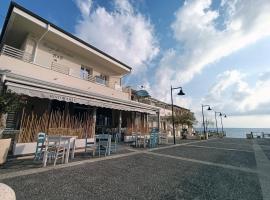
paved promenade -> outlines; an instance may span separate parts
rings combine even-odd
[[[181,143],[174,146],[166,146],[156,149],[141,150],[131,149],[129,152],[100,159],[90,159],[70,163],[67,165],[58,165],[57,167],[39,168],[1,174],[0,169],[0,182],[6,183],[14,189],[18,199],[40,199],[112,199],[156,199],[189,199],[204,200],[219,199],[224,200],[228,199],[243,200],[270,200],[270,174],[270,139],[259,140],[235,139],[224,138],[226,139],[214,139],[206,141],[181,141]]]

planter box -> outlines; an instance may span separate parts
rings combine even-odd
[[[4,163],[5,163],[7,157],[11,142],[11,139],[0,139],[0,165]]]

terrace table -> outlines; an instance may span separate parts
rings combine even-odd
[[[74,158],[75,150],[75,143],[77,136],[51,136],[47,136],[48,143],[54,142],[58,142],[60,138],[61,137],[61,140],[66,140],[67,142],[66,150],[65,155],[65,164],[67,164],[69,160],[70,148],[72,148],[72,152],[71,156],[72,160]],[[46,151],[43,159],[43,165],[46,166],[47,158],[47,153]]]

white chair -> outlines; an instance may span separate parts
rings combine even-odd
[[[136,147],[141,147],[142,145],[145,149],[146,145],[146,139],[145,135],[142,135],[139,131],[136,136]]]
[[[50,163],[54,158],[54,167],[56,164],[58,159],[62,158],[62,163],[64,163],[65,151],[67,146],[67,142],[66,140],[62,140],[61,136],[48,136],[46,137],[45,150],[43,160],[43,167],[46,167],[48,159]]]
[[[161,133],[159,136],[159,144],[168,144],[168,137],[166,133]]]
[[[54,167],[56,164],[58,159],[62,159],[62,161],[60,162],[64,163],[65,159],[64,161],[65,157],[65,153],[67,146],[67,140],[63,140],[61,136],[60,135],[59,140],[60,141],[56,142],[56,154],[54,162]]]
[[[85,152],[90,152],[88,151],[92,152],[93,157],[94,157],[97,146],[96,143],[96,139],[94,136],[94,141],[88,141],[91,139],[89,138],[84,139],[86,140],[85,147]]]

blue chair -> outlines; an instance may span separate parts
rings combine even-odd
[[[118,134],[113,134],[111,138],[111,140],[110,153],[118,151],[117,150],[117,144],[119,140],[118,138]]]
[[[39,133],[38,134],[37,143],[36,148],[34,160],[40,160],[42,158],[42,154],[45,149],[45,143],[46,137],[46,133],[41,132]]]
[[[97,145],[97,149],[99,153],[99,158],[101,154],[104,154],[106,157],[106,155],[110,155],[111,151],[111,135],[107,134],[99,134],[101,135],[96,135],[95,137]]]
[[[157,128],[153,128],[150,133],[149,143],[149,147],[152,148],[158,147],[157,146],[159,142],[159,132]]]

